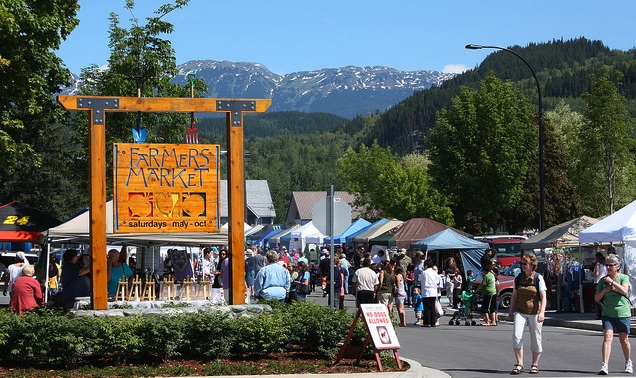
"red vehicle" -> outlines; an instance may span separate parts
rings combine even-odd
[[[494,249],[497,261],[501,264],[501,268],[505,269],[521,258],[521,243],[524,239],[523,238],[511,236],[512,237],[481,238],[480,241],[488,243],[490,247]]]

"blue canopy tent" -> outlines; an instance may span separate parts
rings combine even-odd
[[[349,245],[353,245],[354,240],[353,239],[358,235],[363,233],[372,228],[380,226],[385,223],[386,223],[390,220],[386,218],[383,218],[358,230],[347,236],[346,237],[346,244]]]
[[[278,243],[277,238],[289,232],[290,228],[284,228],[286,229],[274,230],[273,232],[269,233],[258,241],[261,242],[263,247],[267,249],[276,248],[278,247]]]
[[[264,246],[265,242],[265,240],[272,236],[277,234],[284,230],[278,229],[274,229],[257,239],[253,244],[260,246]]]
[[[480,260],[489,245],[485,243],[466,237],[450,229],[446,229],[413,244],[411,247],[427,251],[438,250],[459,250],[462,260],[464,271],[473,270],[473,272],[477,272],[481,269]]]
[[[372,223],[362,218],[359,218],[346,229],[339,235],[334,237],[334,244],[344,244],[347,242],[346,238],[354,233],[371,224]],[[324,244],[331,244],[331,236],[327,236],[324,240]]]

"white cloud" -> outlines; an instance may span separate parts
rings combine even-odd
[[[462,64],[448,64],[442,68],[441,72],[446,73],[461,73],[465,71],[471,69],[467,66]]]

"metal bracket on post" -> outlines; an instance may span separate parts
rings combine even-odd
[[[241,113],[244,111],[256,111],[256,105],[255,101],[249,101],[230,100],[226,101],[217,101],[217,111],[230,111],[232,114],[232,126],[242,126],[242,120]]]
[[[119,109],[119,98],[87,98],[77,97],[77,107],[80,109],[93,109],[93,124],[104,125],[104,119],[105,109]]]

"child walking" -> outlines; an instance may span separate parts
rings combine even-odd
[[[415,314],[416,320],[417,321],[413,324],[416,326],[420,326],[421,324],[420,320],[422,316],[423,308],[423,303],[422,299],[423,299],[420,293],[421,290],[420,287],[414,287],[413,290],[414,297],[413,300],[413,306]]]

